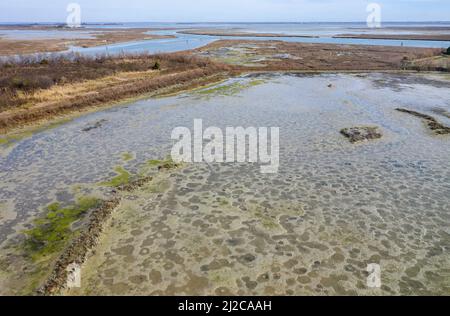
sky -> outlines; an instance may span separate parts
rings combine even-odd
[[[328,21],[335,22],[366,21],[367,15],[366,8],[369,3],[374,2],[381,4],[382,21],[450,21],[450,0],[282,0],[74,0],[0,0],[0,22],[65,22],[68,14],[66,10],[68,4],[72,2],[80,4],[82,22],[229,22],[301,22]]]

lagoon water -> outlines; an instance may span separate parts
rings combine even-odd
[[[316,75],[270,74],[252,75],[229,79],[219,90],[212,87],[171,97],[143,100],[87,115],[3,147],[0,153],[0,201],[2,208],[0,239],[3,247],[52,201],[68,203],[78,194],[109,194],[97,184],[114,176],[113,168],[119,165],[135,174],[148,159],[162,159],[170,152],[172,128],[179,126],[191,127],[195,118],[202,118],[205,126],[280,126],[280,172],[274,175],[261,175],[259,166],[251,164],[189,164],[168,174],[160,173],[148,187],[125,198],[105,233],[95,254],[83,268],[83,287],[69,294],[182,294],[201,295],[224,294],[250,295],[257,294],[450,294],[450,149],[448,136],[433,136],[419,119],[394,110],[399,106],[434,115],[442,122],[449,123],[450,78],[446,75],[394,74],[369,74],[332,74]],[[360,144],[350,144],[339,132],[342,128],[360,125],[376,125],[382,130],[383,139]],[[380,264],[382,271],[382,289],[369,289],[366,284],[368,263]],[[23,266],[11,264],[9,273],[19,278]],[[8,293],[10,283],[0,281],[0,293]],[[124,153],[130,153],[135,159],[124,159]],[[99,122],[98,128],[82,131]],[[11,251],[2,249],[0,258]]]
[[[158,53],[173,52],[193,49],[201,47],[218,40],[258,40],[265,41],[276,40],[289,42],[310,43],[344,44],[353,45],[368,45],[391,46],[420,47],[445,48],[450,46],[450,42],[440,41],[401,40],[354,39],[348,38],[319,37],[315,38],[291,37],[255,37],[215,36],[202,35],[182,34],[177,31],[155,31],[156,34],[173,35],[177,38],[162,39],[121,43],[105,46],[100,46],[87,48],[77,47],[72,47],[69,51],[90,55],[134,53],[148,52],[153,53]]]
[[[131,23],[104,25],[87,25],[91,27],[100,29],[123,28],[149,28],[158,29],[153,33],[173,35],[177,38],[168,39],[137,41],[88,48],[72,47],[68,51],[89,55],[151,52],[149,53],[176,52],[201,47],[214,41],[222,39],[263,40],[279,40],[291,42],[367,45],[446,48],[450,46],[450,41],[397,40],[367,39],[333,38],[333,36],[340,34],[386,33],[405,34],[428,34],[434,32],[445,34],[449,32],[450,23],[385,23],[381,29],[367,29],[366,23]],[[71,39],[77,36],[83,38],[91,36],[89,33],[81,30],[77,31],[54,30],[48,31],[34,30],[0,30],[0,36],[23,39],[28,38],[64,38]],[[186,29],[219,29],[233,31],[259,33],[272,33],[296,35],[319,36],[314,38],[290,37],[227,37],[181,34],[178,32]],[[417,27],[425,27],[430,29],[417,31]],[[388,28],[397,28],[392,31]]]
[[[167,35],[173,35],[177,38],[160,40],[140,41],[88,48],[72,47],[71,51],[89,55],[102,54],[132,53],[147,52],[153,53],[164,52],[172,52],[193,49],[203,46],[215,41],[223,39],[236,40],[259,40],[264,41],[273,40],[277,40],[289,42],[364,45],[393,46],[418,47],[446,48],[450,46],[450,41],[403,40],[363,39],[341,38],[333,38],[334,35],[343,34],[361,34],[369,32],[382,33],[391,33],[393,31],[364,29],[365,24],[314,24],[312,25],[306,24],[185,24],[180,30],[180,25],[176,24],[161,24],[152,25],[156,28],[178,28],[175,30],[168,30],[156,31],[152,33]],[[230,31],[257,33],[275,33],[291,35],[296,35],[317,36],[319,37],[253,37],[217,36],[182,34],[178,32],[184,29],[193,29],[211,28],[222,29]],[[395,33],[414,34],[417,32],[411,31],[396,31]],[[390,27],[401,27],[402,25],[394,24]],[[152,27],[151,25],[144,24],[148,27]],[[407,27],[413,27],[416,25],[410,25]],[[450,31],[438,31],[444,33]],[[442,27],[448,26],[439,24]]]

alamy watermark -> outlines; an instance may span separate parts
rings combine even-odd
[[[174,162],[193,162],[197,163],[204,162],[208,163],[219,162],[225,162],[230,163],[234,162],[243,163],[245,162],[261,164],[260,169],[262,173],[277,173],[279,166],[279,127],[246,127],[227,127],[224,132],[219,127],[209,127],[203,130],[203,121],[200,119],[195,119],[193,133],[186,127],[176,127],[172,132],[171,138],[176,141],[171,152],[171,156]]]
[[[68,27],[73,28],[77,28],[81,27],[81,8],[80,4],[76,3],[69,3],[67,6],[66,10],[69,14],[66,19],[66,23]]]
[[[381,5],[378,3],[369,3],[366,8],[366,10],[369,14],[367,18],[367,27],[370,28],[381,28]]]
[[[73,263],[68,266],[66,270],[67,272],[67,288],[71,289],[74,288],[80,288],[81,286],[81,267],[79,264]]]
[[[380,288],[381,286],[381,268],[379,264],[372,263],[367,266],[367,271],[369,274],[367,278],[367,286],[370,288]]]

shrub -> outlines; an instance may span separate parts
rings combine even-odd
[[[449,47],[446,52],[446,55],[450,55],[450,47]]]
[[[11,79],[10,85],[13,89],[22,90],[27,90],[29,91],[37,89],[45,89],[51,87],[54,83],[53,79],[52,79],[48,76],[40,75],[38,76],[15,77]]]
[[[11,86],[16,89],[26,89],[29,85],[29,84],[28,80],[21,78],[16,77],[11,79]]]
[[[160,70],[161,68],[160,64],[157,60],[152,67],[153,70]]]

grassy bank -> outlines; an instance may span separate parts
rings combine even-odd
[[[381,46],[347,45],[295,43],[280,41],[234,40],[220,40],[196,50],[197,55],[203,56],[247,70],[260,71],[366,71],[406,70],[442,70],[442,65],[428,65],[424,68],[416,67],[415,60],[424,60],[446,58],[442,49]]]
[[[128,56],[87,58],[78,56],[71,58],[60,58],[37,62],[25,60],[13,64],[7,63],[0,65],[2,72],[0,76],[0,132],[5,133],[16,127],[51,118],[61,114],[83,110],[90,107],[108,104],[145,94],[160,92],[173,92],[177,90],[190,88],[216,80],[220,76],[229,72],[231,67],[199,57],[179,53],[152,55],[143,54]]]

